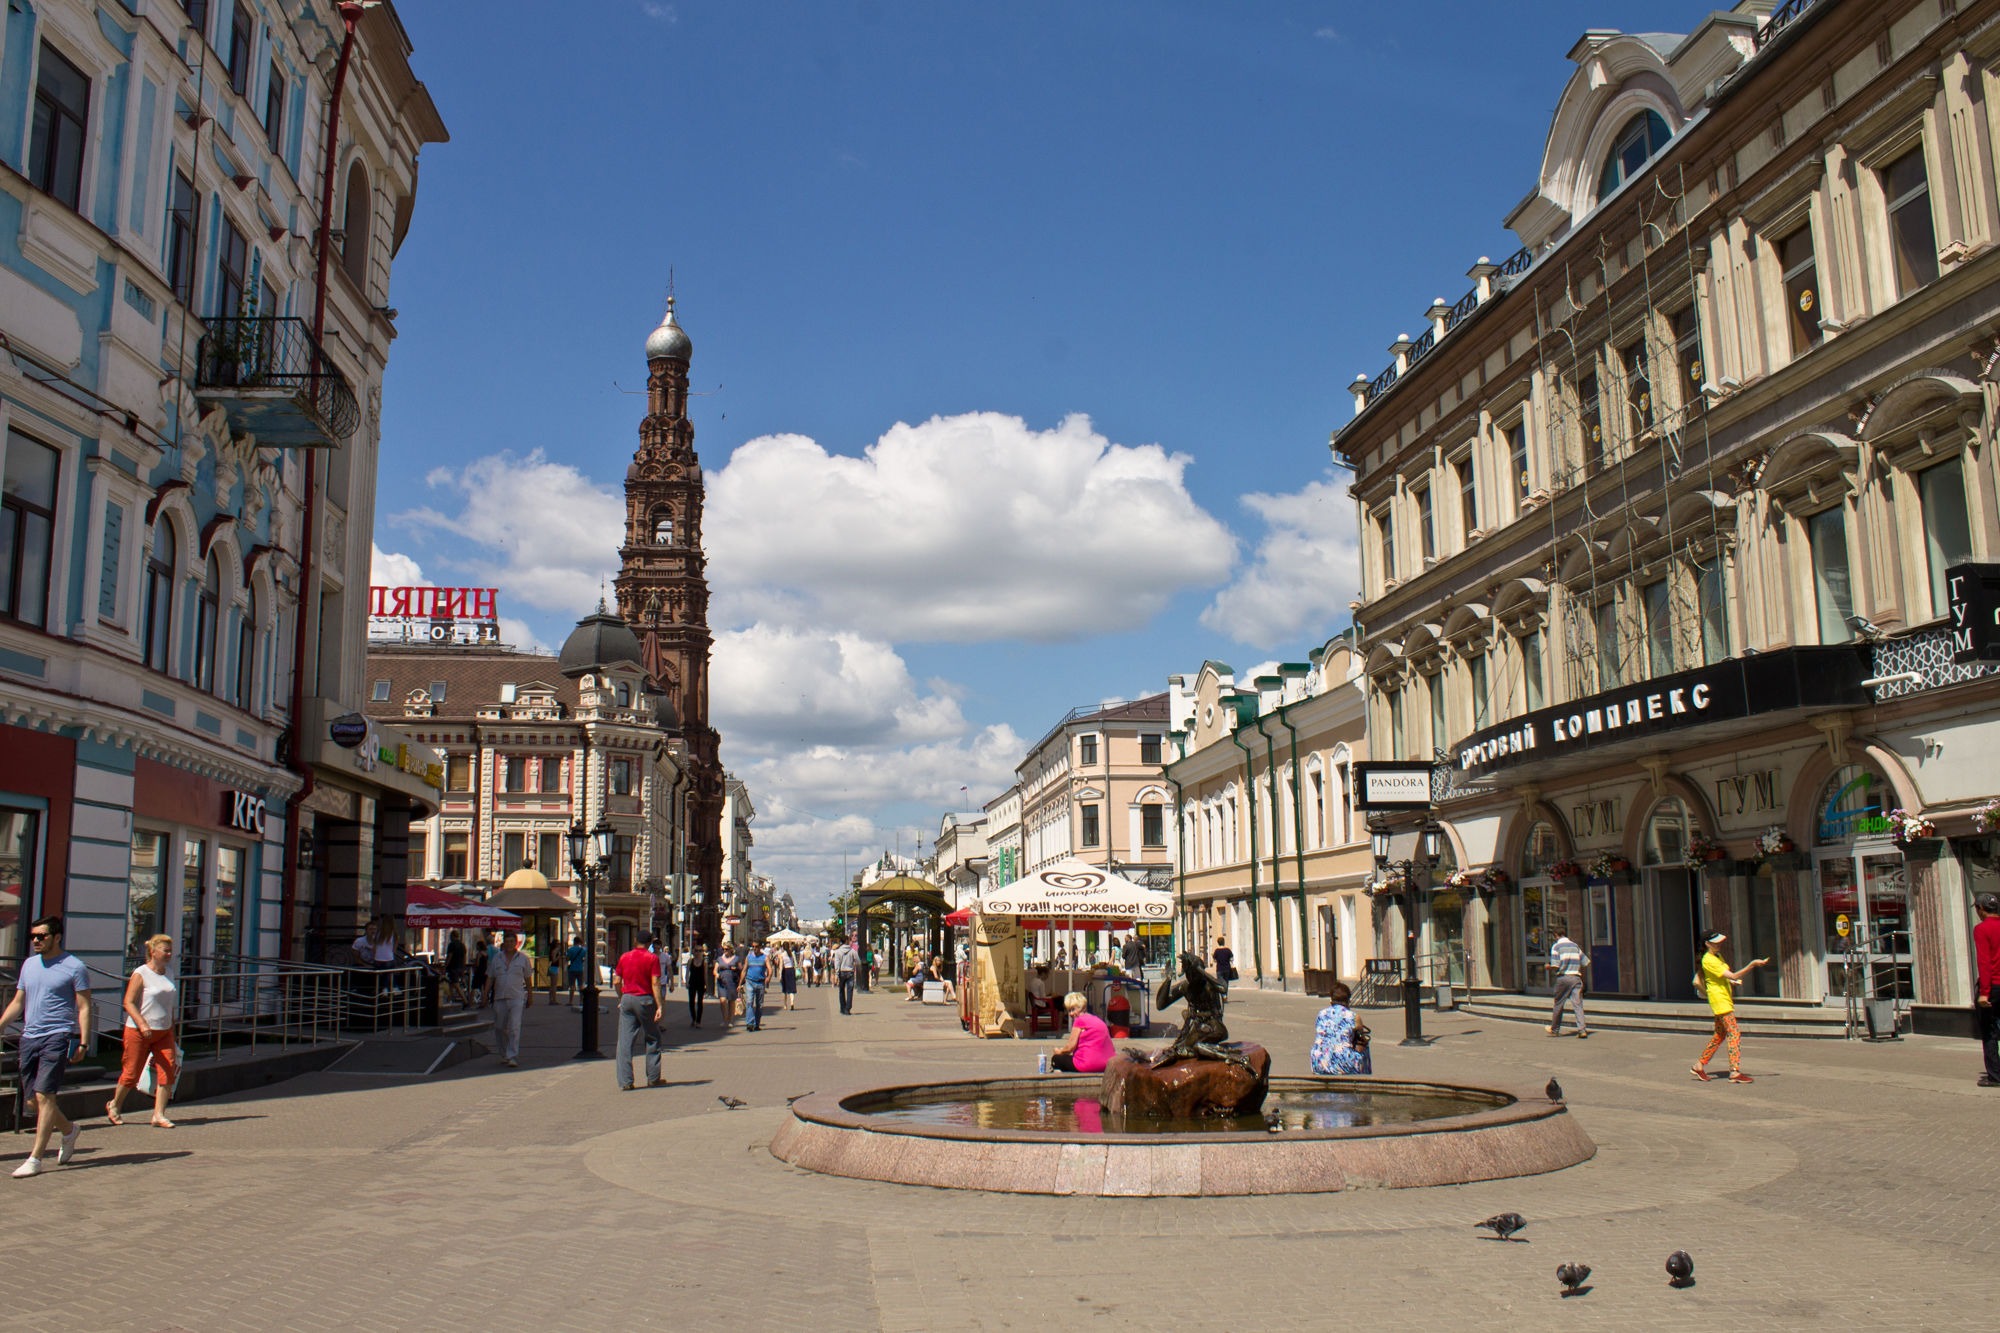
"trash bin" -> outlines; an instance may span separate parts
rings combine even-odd
[[[1435,1006],[1438,1012],[1449,1012],[1455,1010],[1456,1005],[1454,988],[1450,983],[1440,982],[1435,985]]]
[[[1870,1040],[1895,1039],[1899,1037],[1896,1003],[1893,999],[1868,999],[1863,1002]]]

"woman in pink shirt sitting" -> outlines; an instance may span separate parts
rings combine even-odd
[[[1062,1072],[1083,1073],[1102,1072],[1111,1060],[1113,1049],[1108,1028],[1104,1020],[1085,1011],[1085,995],[1071,991],[1064,997],[1063,1006],[1071,1021],[1069,1036],[1063,1045],[1052,1054],[1051,1063],[1053,1068]]]

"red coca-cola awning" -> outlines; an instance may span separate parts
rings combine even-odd
[[[949,927],[963,928],[969,926],[972,914],[970,908],[961,908],[945,916],[943,924]]]

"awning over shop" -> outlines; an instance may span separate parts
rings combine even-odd
[[[1172,920],[1175,897],[1169,892],[1153,890],[1075,859],[1064,859],[1004,887],[984,893],[977,904],[979,913],[1056,920],[1064,927],[1087,920]]]

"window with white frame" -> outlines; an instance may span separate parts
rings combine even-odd
[[[1419,528],[1419,533],[1422,559],[1427,562],[1435,560],[1437,552],[1436,524],[1431,486],[1425,485],[1415,491]]]
[[[39,48],[27,174],[33,184],[72,209],[80,209],[91,79],[81,69],[45,40]]]
[[[1675,364],[1679,379],[1679,397],[1689,414],[1699,413],[1706,401],[1701,391],[1705,372],[1702,358],[1700,322],[1696,304],[1691,300],[1689,304],[1673,315],[1671,323],[1675,347]]]
[[[1920,143],[1884,167],[1880,174],[1888,215],[1891,255],[1898,296],[1906,296],[1935,280],[1940,272],[1930,190],[1923,148]]]
[[[1693,572],[1704,664],[1712,664],[1725,660],[1731,653],[1728,625],[1724,560],[1719,553],[1697,563]]]
[[[4,465],[0,470],[0,615],[27,625],[46,627],[52,596],[55,515],[61,457],[56,449],[9,429]]]
[[[1469,541],[1474,533],[1479,530],[1479,506],[1474,457],[1469,453],[1456,461],[1453,466],[1460,502],[1461,534],[1463,539]]]
[[[1848,546],[1843,506],[1836,505],[1811,516],[1806,523],[1819,643],[1828,644],[1846,642],[1854,636],[1849,621],[1854,614]]]
[[[1791,354],[1794,358],[1819,345],[1824,336],[1821,320],[1821,294],[1817,277],[1816,252],[1810,223],[1803,223],[1780,239],[1775,246],[1781,275]]]
[[[1392,508],[1385,505],[1374,513],[1378,540],[1379,566],[1379,575],[1384,584],[1397,578],[1397,566],[1395,554],[1395,528]]]
[[[1531,483],[1527,425],[1524,417],[1502,428],[1509,456],[1513,493],[1518,507],[1520,500],[1528,495],[1532,488]]]
[[[1596,603],[1594,609],[1596,646],[1597,688],[1602,691],[1615,687],[1621,681],[1617,609],[1615,596]]]
[[[143,618],[143,651],[145,664],[153,670],[164,673],[169,671],[177,557],[177,538],[172,522],[163,516],[155,524],[154,538],[146,569],[145,598]]]
[[[1489,726],[1492,720],[1490,679],[1487,654],[1482,650],[1467,657],[1467,670],[1470,693],[1471,710],[1471,726],[1475,732]]]
[[[221,575],[219,563],[212,551],[205,563],[204,576],[198,592],[192,682],[197,688],[207,692],[214,692],[218,673],[216,669],[221,603]]]
[[[1525,708],[1529,713],[1540,709],[1546,705],[1546,681],[1542,647],[1543,631],[1538,627],[1520,634],[1518,641],[1523,670]]]
[[[1949,601],[1945,572],[1950,566],[1973,559],[1973,543],[1961,459],[1954,457],[1917,473],[1916,481],[1923,522],[1932,616],[1946,615]]]
[[[1672,607],[1668,580],[1663,577],[1647,583],[1641,588],[1641,600],[1647,643],[1649,675],[1653,678],[1670,674],[1675,670]]]

